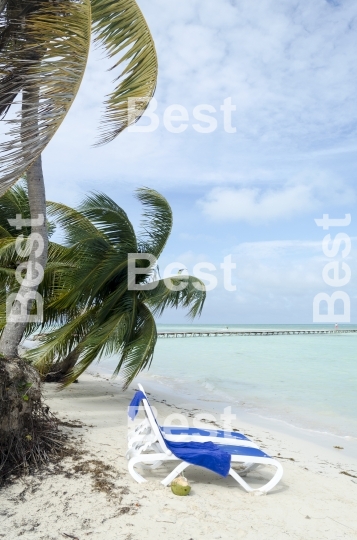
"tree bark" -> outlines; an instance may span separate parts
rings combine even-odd
[[[42,440],[39,434],[46,423],[47,410],[41,405],[41,382],[39,373],[36,369],[19,358],[18,349],[28,322],[28,316],[34,301],[30,300],[22,311],[26,316],[17,321],[15,316],[21,313],[21,303],[15,299],[10,315],[0,339],[0,481],[14,470],[21,474],[28,472],[28,467],[41,465],[43,460],[38,461],[38,453],[36,448],[41,447],[48,449],[46,439]],[[42,213],[44,217],[42,225],[33,225],[31,231],[39,234],[43,240],[43,253],[38,253],[38,243],[34,241],[27,264],[31,265],[35,262],[44,269],[47,259],[48,240],[46,227],[45,198],[41,161],[41,155],[35,161],[28,172],[27,177],[31,214],[32,218],[36,218]],[[31,291],[36,291],[38,285],[28,286],[21,284],[18,294],[23,295]],[[32,272],[27,270],[26,277]]]
[[[39,373],[21,359],[17,359],[10,362],[0,357],[0,449],[10,437],[15,438],[17,434],[21,434],[25,430],[30,428],[31,422],[30,418],[33,411],[33,404],[40,402],[41,398]]]
[[[48,238],[46,222],[46,209],[44,179],[43,178],[41,156],[39,156],[31,166],[27,173],[27,178],[31,219],[41,221],[41,216],[43,216],[42,224],[31,226],[31,233],[38,233],[42,239],[43,247],[42,253],[40,253],[40,247],[37,241],[33,241],[28,261],[29,267],[35,270],[27,270],[26,274],[26,278],[35,281],[39,267],[44,271],[47,260],[48,244]],[[10,359],[18,357],[18,347],[21,341],[29,319],[19,316],[24,313],[24,308],[20,301],[16,300],[13,305],[10,317],[3,331],[0,341],[0,354],[6,358]],[[24,280],[19,289],[18,296],[25,298],[28,293],[37,292],[38,284],[31,285],[27,285]],[[29,315],[34,302],[34,300],[27,301],[27,315]],[[9,216],[9,218],[15,218],[15,216]]]
[[[35,278],[39,271],[44,271],[47,262],[48,244],[48,234],[46,220],[46,200],[41,155],[39,155],[27,171],[28,194],[31,217],[31,235],[40,239],[32,241],[27,265],[26,278],[22,283],[18,292],[17,298],[24,299],[36,293],[38,286]],[[0,339],[0,354],[7,359],[12,359],[18,357],[18,348],[29,320],[30,312],[35,300],[22,301],[16,299],[12,306],[11,312]],[[28,88],[23,90],[22,107],[22,125],[23,133],[22,137],[24,152],[28,151],[28,142],[26,145],[26,126],[37,121],[36,115],[39,107],[39,89]],[[8,216],[8,219],[14,219],[18,216]],[[36,136],[32,142],[36,147]],[[29,284],[32,280],[33,284]]]

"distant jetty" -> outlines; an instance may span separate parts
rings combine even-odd
[[[202,337],[215,337],[238,336],[260,336],[283,335],[292,335],[315,334],[334,334],[353,333],[357,333],[357,329],[338,329],[322,330],[315,329],[317,330],[250,330],[228,331],[230,330],[222,331],[187,331],[183,332],[179,331],[164,331],[158,332],[158,338],[179,338]]]

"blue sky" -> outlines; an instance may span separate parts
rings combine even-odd
[[[111,74],[105,70],[110,66],[100,51],[92,50],[87,71],[75,103],[60,129],[43,155],[48,198],[76,205],[88,190],[102,190],[114,198],[138,224],[140,207],[131,195],[136,187],[144,185],[157,189],[167,197],[174,211],[174,229],[160,264],[161,269],[175,260],[190,271],[197,262],[208,261],[216,265],[219,287],[209,293],[201,323],[312,323],[312,298],[320,292],[334,292],[322,280],[322,269],[328,260],[322,252],[321,243],[325,234],[340,232],[332,229],[326,233],[313,220],[327,213],[336,218],[352,213],[352,224],[344,230],[353,240],[356,236],[357,104],[357,7],[355,1],[233,0],[141,0],[140,5],[150,26],[157,48],[160,70],[156,98],[160,127],[152,133],[125,132],[107,146],[94,148],[103,98],[112,89]],[[188,128],[182,133],[169,133],[162,124],[165,108],[178,103],[189,111]],[[207,103],[216,109],[217,129],[208,135],[193,130],[193,108]],[[219,265],[228,253],[237,265],[233,273],[237,291],[223,290]],[[352,270],[351,282],[343,288],[351,297],[351,322],[357,322],[355,312],[357,267],[353,249],[346,259]],[[225,133],[220,105],[230,96],[236,109],[231,116],[236,133]],[[161,322],[185,322],[185,313],[181,311],[165,314]]]

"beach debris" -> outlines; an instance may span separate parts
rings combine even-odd
[[[74,540],[79,540],[79,538],[70,534],[64,533],[62,533],[63,536],[69,538],[73,539]]]
[[[186,496],[190,494],[191,488],[187,480],[184,476],[180,476],[176,478],[171,482],[171,490],[175,495],[182,496]]]
[[[71,422],[62,420],[60,420],[59,419],[58,424],[65,427],[76,428],[82,428],[85,424],[77,420],[75,422]]]
[[[121,515],[130,513],[132,509],[130,506],[124,506],[123,508],[122,506],[118,512],[118,515]],[[141,506],[137,504],[136,504],[136,506]]]
[[[117,491],[117,487],[114,481],[117,477],[117,472],[115,468],[99,459],[92,459],[79,461],[74,465],[71,472],[75,474],[89,474],[92,478],[94,490],[102,492],[108,495],[112,498],[119,495],[115,492]]]
[[[165,517],[158,516],[156,519],[156,522],[161,523],[169,523],[174,524],[176,523],[176,519],[175,518]]]
[[[350,473],[346,471],[340,471],[340,474],[346,475],[350,477],[357,478],[357,476]]]
[[[345,449],[343,447],[339,446],[334,446],[335,449],[339,449],[340,450]]]

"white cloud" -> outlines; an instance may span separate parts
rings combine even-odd
[[[220,259],[208,260],[216,265],[217,271],[212,273],[218,278],[218,287],[208,293],[202,318],[202,322],[214,323],[218,321],[229,323],[312,323],[312,305],[314,296],[321,292],[333,293],[333,289],[325,284],[322,277],[322,271],[326,263],[332,261],[322,253],[322,239],[325,233],[321,230],[321,240],[277,240],[250,242],[243,242],[231,248],[232,261],[237,263],[232,275],[232,283],[236,285],[236,291],[230,292],[224,290],[222,272],[219,267]],[[192,272],[192,265],[201,257],[190,252],[180,256],[178,260],[186,259],[188,271]],[[357,264],[353,251],[346,261],[351,268],[352,276],[357,275]],[[351,298],[356,298],[356,280],[352,278],[345,290]],[[183,314],[169,315],[169,319],[184,322]],[[352,236],[352,244],[354,250],[357,238]]]
[[[216,0],[195,0],[165,3],[160,0],[146,1],[142,5],[151,23],[153,34],[157,39],[161,70],[159,93],[161,101],[183,99],[186,103],[199,102],[208,98],[213,102],[225,95],[233,95],[237,101],[240,133],[251,138],[278,140],[283,135],[290,138],[298,135],[323,137],[334,136],[338,130],[351,129],[357,117],[354,105],[357,86],[357,67],[353,61],[357,40],[355,26],[356,6],[352,0],[347,1],[337,7],[323,0],[317,0],[313,3],[260,0],[259,4],[246,0],[235,2],[223,0],[217,5]],[[158,9],[162,10],[157,18],[150,15]]]
[[[309,210],[312,208],[309,191],[306,186],[297,186],[290,188],[286,188],[282,190],[267,190],[263,191],[257,188],[252,189],[246,188],[237,189],[231,188],[216,188],[210,191],[205,200],[200,203],[204,214],[215,220],[236,221],[245,221],[252,224],[260,224],[263,222],[281,218],[289,218],[305,210]]]
[[[234,301],[238,304],[247,304],[251,310],[269,317],[273,312],[280,313],[280,321],[294,319],[312,322],[312,301],[315,295],[324,291],[330,294],[334,291],[324,283],[322,276],[322,270],[327,262],[331,260],[324,256],[322,250],[322,242],[301,240],[255,242],[243,243],[233,248],[233,259],[237,264],[236,278],[238,286]],[[356,292],[356,282],[352,279],[346,290],[352,298]],[[356,275],[357,267],[354,256],[350,256],[347,261],[352,270],[352,275]],[[357,238],[353,237],[353,247]]]
[[[355,150],[357,115],[355,100],[357,93],[357,65],[354,60],[357,41],[354,18],[356,14],[355,0],[346,0],[339,6],[320,0],[312,2],[273,0],[259,0],[258,4],[249,0],[170,0],[142,0],[140,4],[148,21],[157,46],[160,67],[157,94],[161,126],[156,133],[125,133],[106,147],[93,149],[104,96],[112,90],[113,73],[104,71],[114,62],[100,60],[100,54],[92,51],[82,86],[71,111],[45,153],[46,179],[58,186],[65,182],[80,191],[79,182],[97,183],[103,189],[103,182],[110,186],[125,182],[155,186],[170,185],[174,187],[196,183],[239,182],[243,179],[257,179],[261,170],[270,179],[293,171],[299,158],[306,160],[315,151],[315,162],[322,159],[324,150],[339,147]],[[172,103],[180,103],[190,111],[190,127],[181,135],[167,133],[162,126],[163,110]],[[209,103],[217,109],[218,131],[209,135],[196,133],[192,127],[192,110],[195,105]],[[232,118],[237,129],[237,134],[224,134],[220,104],[230,95],[238,107]]]
[[[274,240],[270,241],[244,242],[233,248],[232,252],[240,257],[252,259],[275,259],[282,256],[284,254],[300,253],[300,256],[311,257],[314,252],[321,252],[322,241],[292,240]]]
[[[292,218],[298,215],[321,209],[325,204],[342,205],[349,205],[355,200],[355,192],[346,183],[329,175],[317,172],[315,175],[311,173],[298,175],[291,181],[277,187],[270,188],[264,187],[220,187],[214,188],[202,199],[198,203],[203,213],[213,220],[220,221],[244,221],[254,225],[258,225],[275,220]]]

